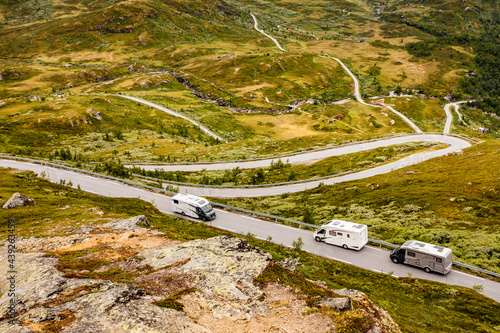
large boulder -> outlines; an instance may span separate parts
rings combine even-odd
[[[351,310],[352,308],[351,303],[351,299],[348,297],[332,298],[324,297],[319,303],[318,305],[334,309],[338,311],[342,311]]]
[[[4,209],[8,209],[27,206],[28,205],[34,205],[36,204],[34,200],[24,195],[19,193],[15,193],[4,205],[2,208]]]
[[[105,227],[110,227],[114,229],[119,229],[132,230],[137,228],[146,227],[151,227],[151,225],[145,215],[139,215],[128,219],[119,220],[107,223],[102,226]]]
[[[170,266],[169,274],[189,274],[196,277],[195,288],[208,295],[218,295],[227,299],[233,299],[249,301],[262,297],[262,291],[254,285],[253,281],[267,266],[272,257],[258,248],[252,248],[246,240],[225,236],[221,236],[203,240],[195,240],[181,244],[169,245],[140,252],[137,256],[144,259],[143,263],[157,269]]]

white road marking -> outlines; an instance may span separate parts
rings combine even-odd
[[[382,273],[382,271],[374,269],[371,270],[378,273]]]
[[[369,247],[378,251],[386,252],[384,251],[387,251],[380,248],[374,247]]]
[[[252,217],[244,215],[242,215],[242,217],[253,220],[258,221],[262,221],[262,220]]]
[[[473,277],[480,280],[484,281],[486,279],[482,278],[469,274],[465,273],[455,270],[454,271],[454,272],[459,274],[466,275],[466,276]]]
[[[85,192],[89,192],[95,194],[100,195],[100,193],[90,190],[84,190]]]
[[[339,261],[344,263],[351,264],[352,264],[351,262],[336,258],[332,257],[327,257],[333,260]]]

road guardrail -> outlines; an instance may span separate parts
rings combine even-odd
[[[455,134],[446,134],[439,132],[427,132],[425,133],[404,133],[396,135],[388,136],[384,136],[368,140],[351,142],[345,143],[338,145],[324,147],[313,149],[305,149],[300,151],[287,154],[278,155],[266,157],[255,158],[240,160],[216,161],[177,162],[169,163],[125,163],[125,165],[135,166],[146,165],[156,165],[160,166],[165,165],[185,165],[208,164],[231,163],[245,162],[272,159],[279,159],[292,156],[299,155],[305,153],[315,152],[322,151],[330,149],[343,147],[367,143],[412,135],[413,136],[432,135],[449,136],[456,137],[477,144],[476,140]]]
[[[0,159],[7,159],[23,161],[50,166],[57,168],[68,170],[76,172],[90,175],[95,177],[104,178],[116,181],[162,193],[174,195],[178,193],[170,191],[152,186],[150,186],[116,177],[99,174],[89,171],[66,166],[46,161],[20,157],[5,155],[0,155]],[[231,210],[262,217],[272,220],[278,221],[279,220],[316,229],[320,226],[313,224],[263,213],[227,205],[215,202],[209,202],[213,206]],[[500,274],[480,268],[454,261],[452,262],[456,266],[461,267],[486,274],[492,276],[500,278]],[[399,246],[394,244],[370,238],[368,240],[371,242],[389,247],[395,248]]]

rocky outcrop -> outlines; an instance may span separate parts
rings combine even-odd
[[[286,258],[283,260],[275,263],[291,271],[295,271],[296,267],[297,267],[301,265],[298,258]]]
[[[27,206],[28,205],[32,205],[36,204],[34,200],[24,195],[19,193],[15,193],[4,205],[2,208],[4,209],[8,209]]]
[[[173,265],[186,261],[184,265],[178,265],[170,270],[168,274],[177,273],[191,274],[196,277],[196,283],[192,286],[207,295],[219,295],[229,299],[249,301],[257,299],[262,296],[262,291],[252,281],[264,270],[271,259],[271,255],[264,252],[257,248],[251,248],[246,240],[225,236],[221,236],[205,240],[196,240],[180,244],[166,246],[141,252],[136,255],[144,259],[143,263],[157,269]]]
[[[104,224],[103,227],[110,227],[114,229],[119,229],[132,230],[138,228],[147,227],[151,227],[151,225],[145,215],[139,215],[128,219],[119,220]]]
[[[334,290],[337,294],[349,297],[353,303],[357,304],[357,308],[361,308],[365,313],[365,315],[373,320],[374,324],[368,333],[396,332],[400,332],[399,326],[397,324],[387,311],[377,306],[369,299],[367,295],[359,291],[351,289],[342,289],[340,290]]]
[[[42,331],[50,331],[49,327],[69,316],[71,320],[65,323],[65,332],[126,332],[130,331],[141,332],[208,332],[206,329],[194,323],[180,312],[171,309],[159,307],[153,304],[155,299],[140,288],[129,286],[123,286],[107,281],[88,279],[72,279],[63,277],[62,273],[55,268],[58,259],[44,257],[40,254],[18,254],[16,258],[16,267],[18,273],[16,277],[17,311],[20,315],[15,319],[24,325],[10,325],[7,320],[0,321],[0,332],[31,332],[30,327],[42,328]],[[6,318],[10,301],[8,294],[4,293],[0,299],[0,318]],[[0,290],[8,290],[9,281],[2,279],[0,283]],[[1,261],[5,263],[5,250]]]
[[[274,282],[262,286],[254,281],[263,272],[271,261],[271,255],[249,245],[246,240],[225,236],[207,239],[171,244],[134,252],[111,264],[103,266],[90,274],[113,270],[130,274],[133,278],[126,283],[115,283],[111,281],[87,278],[70,278],[56,268],[59,259],[38,253],[16,253],[16,263],[17,325],[9,325],[7,318],[10,298],[6,292],[0,296],[0,332],[121,332],[223,332],[231,330],[245,332],[277,332],[296,331],[311,333],[335,331],[334,318],[317,311],[305,315],[309,308],[304,297],[291,288]],[[374,323],[370,332],[399,332],[397,325],[385,311],[377,307],[362,293],[344,289],[335,291],[341,298],[318,298],[317,306],[329,308],[339,312],[350,313],[352,304]],[[126,229],[148,221],[142,215],[129,219],[107,223],[113,228]],[[96,240],[98,246],[81,257],[75,256],[73,260],[95,260],[99,249],[109,249],[109,245]],[[156,305],[158,301],[167,299],[182,303],[184,312]],[[125,239],[132,241],[126,234],[140,234],[141,230],[124,232],[120,230],[115,234],[97,234],[92,237],[113,238],[123,234]],[[0,247],[0,270],[7,271],[7,247]],[[58,236],[57,244],[73,241],[79,237],[90,237],[89,235],[70,235],[65,237]],[[4,277],[0,277],[0,291],[8,290],[11,282]],[[283,263],[295,267],[299,262],[289,258]],[[118,249],[128,252],[123,241],[114,245]],[[74,250],[90,249],[83,247],[83,242],[77,242]],[[26,241],[20,250],[37,240]],[[144,246],[151,244],[151,239],[144,241]],[[143,232],[152,233],[151,229],[142,229]]]
[[[318,304],[319,306],[324,307],[331,308],[340,311],[351,310],[352,308],[351,303],[351,299],[348,297],[334,298],[330,298],[324,297]]]

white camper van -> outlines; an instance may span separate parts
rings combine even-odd
[[[216,214],[209,202],[205,199],[191,194],[178,194],[171,198],[171,207],[174,212],[184,215],[196,218],[199,218],[205,221],[213,220],[216,216]]]
[[[319,242],[322,241],[329,244],[341,246],[345,249],[351,248],[359,251],[368,241],[367,225],[349,222],[341,220],[331,220],[319,228],[314,234],[314,239]]]
[[[425,272],[429,273],[433,271],[445,274],[449,273],[451,270],[453,262],[452,257],[452,250],[448,248],[423,242],[414,240],[406,242],[401,246],[393,250],[390,255],[391,260],[395,263],[403,263],[423,268]]]

